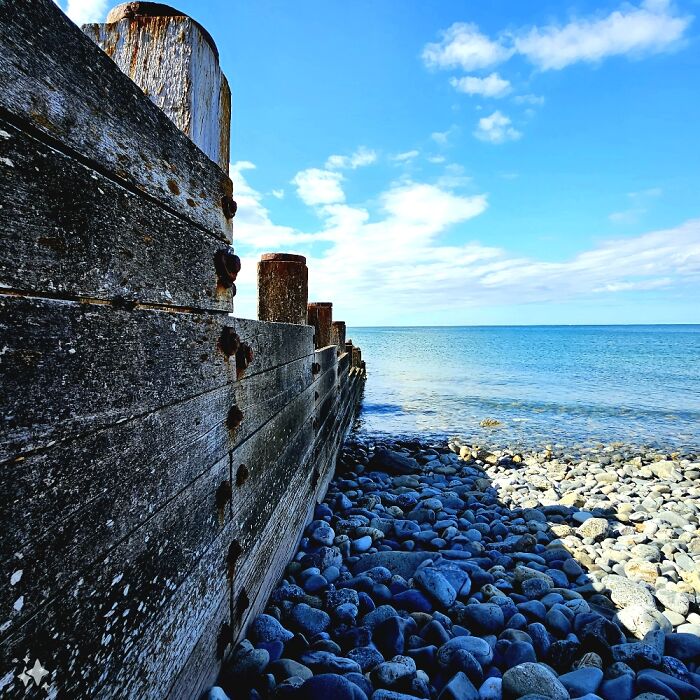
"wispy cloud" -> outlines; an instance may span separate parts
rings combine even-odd
[[[475,24],[456,23],[443,32],[440,42],[427,44],[422,55],[426,66],[444,69],[460,68],[466,71],[488,68],[504,63],[515,55],[520,55],[542,70],[559,70],[578,62],[596,63],[613,56],[635,56],[672,51],[679,46],[693,18],[676,12],[671,0],[644,0],[637,6],[626,3],[616,10],[606,15],[575,18],[564,24],[551,24],[501,32],[497,37],[491,38],[481,32]]]
[[[326,162],[325,167],[330,170],[355,169],[375,163],[377,159],[377,153],[374,151],[363,146],[350,155],[331,155]]]
[[[428,322],[435,311],[449,309],[458,322],[460,310],[475,306],[515,305],[591,297],[597,298],[626,293],[649,293],[700,285],[700,219],[688,221],[676,227],[603,242],[568,259],[554,262],[514,254],[503,248],[478,242],[479,218],[489,207],[486,194],[463,196],[444,184],[408,181],[393,184],[374,198],[379,206],[374,210],[345,202],[344,193],[332,203],[313,205],[319,219],[318,231],[305,232],[274,224],[258,193],[244,179],[252,164],[239,162],[231,168],[240,209],[236,219],[235,243],[247,256],[236,302],[245,314],[254,313],[254,263],[260,252],[282,249],[305,254],[309,260],[311,293],[313,297],[336,299],[339,316],[356,323],[390,323],[410,305],[419,321]],[[471,232],[471,241],[460,244],[446,243],[445,234],[452,229],[462,230],[462,237]]]
[[[545,102],[545,97],[533,94],[525,94],[523,95],[518,95],[513,98],[513,100],[516,104],[523,105],[542,106]]]
[[[542,27],[534,27],[514,38],[514,49],[542,70],[558,70],[578,62],[598,63],[607,57],[625,55],[636,56],[667,51],[676,47],[691,23],[691,18],[687,16],[678,16],[673,10],[670,0],[646,0],[638,7],[626,5],[606,16],[575,19],[564,25],[549,25]]]
[[[414,149],[404,152],[396,154],[390,157],[391,160],[395,162],[405,162],[410,161],[419,155],[419,151]]]
[[[435,132],[431,133],[431,139],[440,146],[444,146],[448,144],[450,137],[455,131],[457,129],[454,125],[445,131],[441,132]]]
[[[507,95],[511,90],[511,85],[509,81],[500,77],[499,74],[494,72],[487,76],[482,78],[474,76],[467,76],[459,78],[451,78],[450,83],[454,88],[460,92],[471,95],[478,95],[489,98],[498,98]]]
[[[479,119],[476,130],[474,132],[474,136],[480,140],[496,144],[517,140],[522,136],[521,132],[514,128],[512,125],[511,119],[498,110],[488,116]]]
[[[67,2],[56,2],[63,9],[65,6],[65,12],[68,17],[79,26],[88,23],[103,22],[106,16],[108,4],[107,0],[67,0]]]
[[[608,218],[614,223],[623,224],[630,224],[637,223],[647,212],[652,201],[662,195],[662,188],[656,187],[629,193],[627,195],[630,206],[625,209],[611,213]]]

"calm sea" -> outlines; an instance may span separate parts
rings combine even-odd
[[[421,433],[439,436],[453,434],[494,445],[559,443],[564,445],[620,441],[628,444],[691,449],[700,449],[700,325],[684,326],[637,326],[348,328],[348,337],[361,347],[368,371],[361,425],[366,432],[402,435]],[[488,417],[503,422],[499,428],[482,428],[478,423]]]

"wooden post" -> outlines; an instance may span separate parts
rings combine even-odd
[[[346,323],[343,321],[333,321],[331,328],[331,344],[338,346],[338,354],[345,352],[346,328]]]
[[[129,2],[116,6],[108,15],[105,24],[83,24],[82,31],[110,56],[124,73],[130,77],[157,106],[203,151],[227,173],[229,168],[231,95],[227,80],[220,69],[218,50],[211,36],[198,22],[168,5],[152,2]]]
[[[258,265],[258,318],[262,321],[282,322],[300,325],[307,325],[308,279],[308,272],[305,256],[281,253],[263,254]]]
[[[361,357],[361,349],[355,345],[352,349],[352,367],[360,368],[362,360]]]
[[[314,302],[308,304],[308,324],[314,326],[315,330],[315,346],[317,349],[326,347],[331,345],[332,302]]]

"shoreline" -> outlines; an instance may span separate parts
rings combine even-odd
[[[670,439],[662,439],[655,442],[644,441],[640,442],[602,439],[595,437],[568,440],[556,439],[543,440],[536,438],[527,441],[514,439],[503,434],[503,439],[499,439],[499,432],[502,427],[482,427],[469,431],[469,437],[456,431],[422,431],[418,430],[390,431],[368,430],[362,426],[362,412],[357,420],[357,425],[351,433],[348,439],[379,444],[383,443],[408,444],[414,443],[439,448],[452,444],[460,446],[464,445],[477,449],[525,454],[551,452],[553,456],[560,458],[567,457],[579,458],[590,456],[619,453],[624,454],[643,455],[650,461],[655,458],[700,460],[700,437],[697,443],[679,444]]]
[[[233,697],[287,697],[302,700],[411,700],[418,697],[442,700],[570,700],[690,700],[700,697],[700,537],[698,526],[700,461],[661,459],[663,454],[602,453],[603,462],[569,459],[553,450],[513,455],[451,443],[369,437],[354,433],[346,443],[334,477],[264,613],[258,616],[223,668],[220,683],[209,695],[211,700]]]

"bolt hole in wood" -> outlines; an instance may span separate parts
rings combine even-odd
[[[240,426],[242,422],[243,418],[243,414],[238,406],[234,405],[229,410],[227,415],[226,424],[229,430],[234,430]]]
[[[311,484],[312,489],[315,489],[318,483],[320,477],[320,473],[318,469],[319,468],[314,468],[312,473]]]
[[[317,362],[313,362],[311,368],[314,375],[318,374],[321,370],[321,365]]]
[[[233,639],[231,626],[227,621],[221,625],[216,644],[216,654],[218,659],[223,659],[227,648],[232,642]]]
[[[245,464],[241,464],[238,468],[236,474],[236,484],[239,488],[246,482],[249,476],[249,470]]]
[[[219,524],[223,525],[225,518],[225,510],[226,504],[232,499],[232,489],[230,481],[224,479],[218,487],[215,495],[217,512],[218,516]]]
[[[250,602],[247,593],[245,589],[242,589],[237,599],[235,607],[235,612],[238,620],[240,621],[246,611],[250,606]]]
[[[218,348],[224,355],[227,359],[231,356],[236,354],[241,344],[239,337],[232,327],[224,326],[218,342]]]
[[[237,562],[242,552],[242,548],[238,540],[234,540],[229,547],[227,558],[227,575],[229,580],[232,580]]]
[[[253,350],[248,343],[242,342],[236,352],[236,360],[237,376],[240,378],[244,372],[253,360],[254,356]]]

